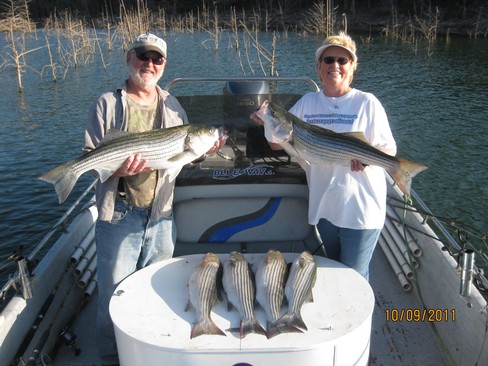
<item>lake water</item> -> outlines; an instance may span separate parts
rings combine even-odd
[[[356,88],[374,93],[385,106],[397,144],[399,156],[425,164],[430,168],[413,179],[413,188],[437,216],[469,230],[471,239],[480,242],[479,237],[488,231],[488,171],[486,167],[488,148],[486,141],[486,105],[488,98],[488,40],[451,39],[449,43],[440,39],[428,55],[427,46],[393,42],[377,36],[365,43],[360,35],[353,35],[358,45],[359,66],[353,84]],[[83,176],[66,202],[59,206],[52,186],[36,179],[40,174],[57,165],[80,154],[86,113],[98,95],[120,83],[126,76],[125,60],[122,51],[104,52],[105,69],[99,53],[92,56],[90,62],[60,70],[64,74],[55,84],[45,68],[42,79],[39,73],[48,62],[47,50],[43,48],[25,55],[27,67],[23,75],[24,93],[20,96],[14,68],[5,65],[0,68],[1,85],[0,92],[0,225],[2,237],[0,247],[0,272],[12,263],[6,263],[6,256],[22,246],[27,254],[73,202],[92,178]],[[221,36],[218,51],[214,51],[214,43],[209,34],[167,34],[168,62],[161,86],[177,76],[224,76],[263,75],[256,52],[251,47],[249,63],[242,48],[242,57],[238,56],[232,34],[223,32]],[[314,54],[322,39],[312,36],[304,37],[290,34],[278,36],[275,67],[280,76],[306,76],[316,80]],[[27,39],[27,49],[45,46],[44,35],[40,33]],[[10,61],[5,37],[0,37],[0,60]],[[260,34],[260,43],[271,51],[271,34]],[[200,91],[208,92],[203,85]]]

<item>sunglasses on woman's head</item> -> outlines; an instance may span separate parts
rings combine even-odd
[[[161,65],[164,63],[165,59],[163,56],[150,56],[145,53],[136,53],[136,57],[141,61],[146,62],[148,62],[150,59],[154,65]]]
[[[348,58],[344,57],[335,57],[327,56],[322,58],[322,61],[327,64],[332,64],[337,61],[339,64],[340,65],[344,65],[350,62],[350,61]]]

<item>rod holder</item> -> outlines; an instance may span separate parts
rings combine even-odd
[[[464,297],[470,296],[471,292],[471,286],[473,278],[474,258],[474,251],[470,249],[465,249],[463,253],[461,260],[461,274],[460,291],[460,295]]]
[[[24,257],[19,257],[17,261],[19,278],[22,289],[22,294],[24,299],[26,300],[32,298],[33,296],[32,288],[27,263]]]

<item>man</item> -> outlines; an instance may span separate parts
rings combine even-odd
[[[95,236],[97,252],[98,301],[97,332],[99,349],[102,362],[116,364],[118,360],[114,332],[108,308],[110,299],[116,286],[126,277],[135,271],[155,262],[172,257],[176,234],[172,211],[173,196],[175,180],[170,180],[165,170],[154,171],[139,153],[128,158],[118,171],[104,183],[97,182],[96,197],[98,213]],[[167,57],[167,46],[164,40],[152,34],[142,34],[130,45],[126,57],[129,75],[125,82],[114,90],[101,95],[90,110],[86,127],[84,151],[89,151],[98,145],[108,130],[113,128],[133,132],[139,132],[159,128],[166,128],[188,123],[186,114],[177,99],[156,85],[163,74]],[[222,137],[208,153],[216,152],[226,141]]]

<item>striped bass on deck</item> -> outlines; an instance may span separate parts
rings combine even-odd
[[[326,161],[341,165],[350,166],[351,160],[359,160],[364,166],[373,165],[382,167],[390,174],[397,185],[406,195],[410,196],[411,181],[414,176],[428,168],[423,165],[397,157],[389,155],[370,145],[362,132],[339,133],[307,123],[277,105],[266,100],[255,114],[264,122],[266,131],[273,136],[273,142],[279,143],[289,155],[300,158],[310,163],[320,164]]]
[[[190,276],[189,285],[189,301],[185,309],[187,311],[192,308],[196,311],[196,320],[192,328],[190,338],[194,338],[204,334],[225,335],[225,333],[215,324],[211,318],[211,311],[213,307],[219,299],[219,289],[221,285],[222,277],[222,266],[218,257],[212,253],[207,253],[201,260]]]
[[[288,266],[281,252],[274,250],[269,250],[258,264],[255,277],[256,281],[256,299],[266,313],[267,321],[267,339],[271,338],[281,333],[280,329],[277,326],[278,319],[281,317],[281,310],[284,297],[285,287],[285,283],[287,276]]]
[[[266,335],[266,332],[255,317],[254,309],[255,295],[255,285],[253,272],[249,263],[241,253],[233,251],[224,263],[223,282],[223,286],[228,298],[228,309],[237,308],[240,316],[240,337],[241,339],[250,333],[254,333]]]
[[[180,168],[201,156],[211,149],[220,136],[225,136],[223,129],[210,126],[198,125],[183,125],[174,127],[134,133],[112,129],[108,130],[106,135],[96,148],[77,158],[63,164],[40,176],[39,179],[54,184],[60,203],[64,202],[70,193],[80,176],[88,171],[95,170],[98,174],[100,181],[105,182],[115,172],[119,169],[129,156],[141,153],[141,158],[148,161],[148,167],[155,169],[174,169],[169,178],[174,179],[178,173]]]
[[[317,278],[317,267],[313,255],[306,251],[304,251],[294,260],[291,266],[289,276],[286,283],[285,289],[285,293],[288,304],[288,308],[287,313],[282,316],[278,321],[277,327],[283,332],[300,332],[308,329],[307,328],[301,315],[301,308],[306,303],[313,302],[313,295],[312,290]]]

